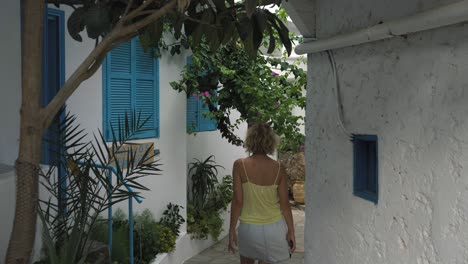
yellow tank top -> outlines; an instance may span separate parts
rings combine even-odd
[[[279,202],[278,188],[277,181],[279,173],[279,168],[275,181],[273,185],[267,186],[258,185],[250,182],[243,160],[242,162],[247,180],[248,181],[242,184],[243,196],[243,205],[239,219],[242,223],[257,224],[268,224],[276,222],[282,218]]]

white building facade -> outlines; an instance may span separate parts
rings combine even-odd
[[[195,135],[188,135],[186,126],[187,102],[185,94],[174,91],[168,83],[178,80],[181,72],[187,61],[187,54],[176,56],[164,55],[155,61],[154,87],[159,96],[156,97],[157,131],[155,135],[136,140],[136,142],[151,142],[159,153],[157,157],[162,165],[162,174],[144,178],[140,181],[151,190],[143,194],[144,198],[143,203],[134,205],[137,212],[149,208],[158,220],[167,204],[174,203],[184,207],[182,214],[186,218],[187,198],[187,164],[195,159],[205,159],[210,155],[215,155],[217,163],[226,168],[219,171],[219,178],[231,174],[233,160],[246,155],[243,149],[232,145],[222,138],[217,130],[199,132]],[[0,135],[0,161],[3,165],[0,169],[0,192],[3,215],[0,227],[0,257],[3,261],[12,225],[14,208],[14,176],[13,165],[18,153],[19,137],[19,114],[21,98],[21,58],[20,1],[7,0],[0,11],[0,34],[7,36],[0,46],[0,76],[2,89],[0,119],[2,124]],[[89,141],[94,133],[105,130],[105,106],[106,97],[104,89],[107,77],[104,70],[100,69],[89,79],[85,81],[67,101],[66,110],[77,116],[77,121],[89,134]],[[63,40],[63,79],[69,77],[96,44],[82,33],[84,39],[81,43],[72,39],[66,30],[66,21],[72,10],[64,7],[60,11],[51,6],[52,12],[62,16]],[[155,263],[179,263],[211,245],[214,241],[192,241],[186,231],[186,225],[184,224],[174,253],[159,256]],[[237,133],[240,137],[245,133],[246,125],[242,125]],[[35,255],[38,256],[39,248],[35,248]],[[118,207],[126,208],[126,203]],[[225,218],[227,223],[228,218],[226,213]]]
[[[305,263],[316,264],[342,263],[347,264],[375,263],[384,264],[406,263],[411,264],[459,264],[468,262],[468,103],[468,25],[461,20],[466,20],[467,1],[441,0],[413,1],[406,0],[350,1],[302,0],[288,3],[288,10],[295,23],[310,43],[297,48],[308,54],[308,79],[306,120],[306,196]],[[374,147],[362,152],[351,139],[352,135],[374,136]],[[364,186],[359,182],[364,174]],[[380,41],[378,34],[386,38]],[[371,196],[362,195],[363,190]]]

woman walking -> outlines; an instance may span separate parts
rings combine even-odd
[[[294,252],[296,246],[292,213],[288,197],[287,176],[280,163],[270,158],[267,154],[273,154],[278,144],[278,138],[268,124],[254,124],[248,130],[245,145],[247,151],[252,155],[248,158],[236,160],[233,166],[233,185],[234,193],[231,208],[231,219],[229,233],[229,250],[234,253],[237,245],[236,228],[238,220],[240,220],[238,231],[239,249],[241,264],[253,264],[255,260],[259,260],[261,264],[280,264],[287,263],[291,253]]]

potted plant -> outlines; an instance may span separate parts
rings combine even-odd
[[[304,148],[304,135],[300,134],[295,135],[297,136],[282,136],[280,146],[278,150],[278,158],[282,165],[285,169],[288,176],[288,186],[291,194],[295,202],[302,204],[304,203],[304,191],[305,171]]]

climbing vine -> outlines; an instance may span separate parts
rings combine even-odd
[[[305,98],[302,91],[306,85],[306,73],[294,63],[289,63],[285,58],[276,58],[259,55],[252,59],[245,51],[241,43],[232,42],[219,48],[215,53],[211,51],[209,45],[203,44],[193,48],[192,63],[186,67],[182,74],[182,78],[177,82],[172,82],[171,86],[177,91],[186,93],[187,97],[195,96],[209,107],[211,113],[205,113],[217,121],[217,128],[230,143],[241,146],[242,141],[234,132],[242,122],[269,122],[280,136],[292,138],[302,138],[299,128],[304,121],[303,117],[292,115],[292,110],[296,107],[304,109],[305,105]],[[234,120],[230,117],[233,110],[240,112],[240,117]]]

